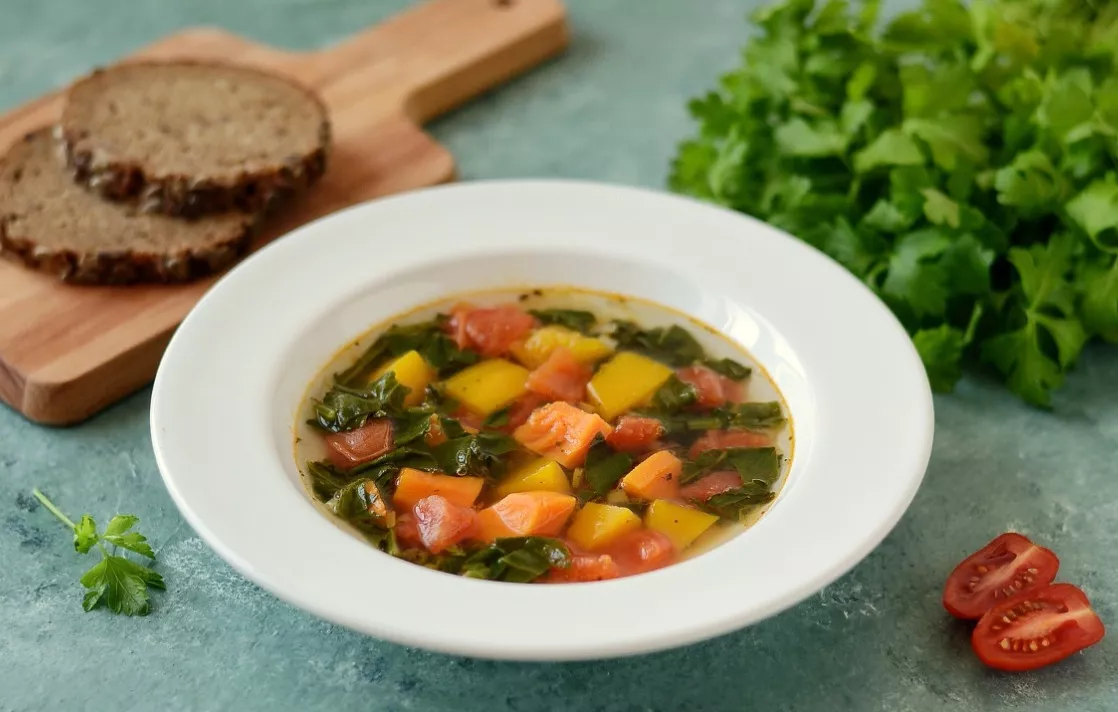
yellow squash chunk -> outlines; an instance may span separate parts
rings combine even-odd
[[[530,372],[523,367],[503,359],[490,359],[473,365],[453,376],[445,382],[445,393],[473,412],[482,415],[488,415],[509,404],[525,392],[525,384]]]
[[[375,372],[371,380],[374,381],[386,373],[392,371],[397,382],[407,387],[410,391],[405,399],[404,404],[410,407],[417,406],[424,400],[426,387],[438,376],[436,372],[417,351],[412,350],[383,366]]]
[[[564,347],[570,350],[575,359],[581,363],[592,364],[610,355],[612,351],[610,347],[602,341],[563,327],[552,325],[535,330],[525,341],[515,343],[510,349],[514,357],[521,363],[531,369],[537,368],[544,363],[556,348]]]
[[[671,540],[677,551],[682,551],[718,520],[717,516],[665,500],[656,500],[649,507],[645,514],[644,523],[647,528],[660,532]]]
[[[646,357],[632,352],[620,352],[599,369],[590,382],[587,389],[591,401],[605,420],[611,422],[618,416],[636,406],[646,403],[651,397],[674,373],[669,367]]]
[[[570,485],[566,474],[561,466],[555,461],[545,458],[538,458],[509,474],[500,484],[497,489],[498,495],[502,497],[512,493],[538,491],[549,491],[564,494],[570,494]]]
[[[587,504],[576,514],[567,531],[567,537],[577,546],[590,551],[597,550],[608,546],[622,536],[641,527],[641,519],[631,510],[624,507],[593,503]]]

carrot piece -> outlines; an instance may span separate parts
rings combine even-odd
[[[689,456],[693,459],[703,452],[711,450],[734,448],[767,447],[773,443],[771,437],[765,434],[746,430],[712,430],[707,432],[694,443],[689,452]]]
[[[565,467],[572,468],[582,465],[589,449],[598,435],[608,436],[614,429],[599,416],[583,411],[565,402],[553,402],[535,410],[524,424],[514,430],[513,437],[527,449],[556,461]]]
[[[600,555],[572,555],[569,568],[552,568],[548,575],[542,582],[549,583],[560,583],[597,581],[617,578],[622,575],[617,564],[610,555],[602,554]]]
[[[484,541],[491,541],[503,537],[532,536],[555,536],[560,532],[575,508],[576,500],[573,496],[547,491],[536,491],[509,494],[493,505],[479,512],[477,519],[478,538]]]
[[[394,507],[398,510],[410,510],[421,500],[432,495],[440,495],[455,505],[466,507],[472,506],[479,495],[484,484],[484,479],[480,477],[462,477],[426,472],[410,468],[403,468],[398,476],[396,489],[393,499]]]
[[[578,361],[570,350],[564,347],[554,349],[543,364],[531,372],[526,382],[527,389],[551,400],[558,400],[576,403],[584,400],[587,384],[594,373],[590,367]]]
[[[604,551],[613,559],[623,576],[645,573],[671,564],[675,557],[675,548],[670,538],[659,532],[648,529],[640,529],[624,535]]]
[[[477,513],[472,508],[455,505],[445,497],[438,495],[431,495],[417,502],[413,510],[421,543],[432,553],[440,553],[469,537],[475,525]]]
[[[662,450],[651,455],[638,464],[621,479],[621,487],[627,494],[649,500],[675,498],[679,492],[679,478],[682,471],[682,461],[670,451]]]
[[[350,469],[360,464],[371,461],[393,449],[393,429],[391,421],[387,419],[376,419],[368,422],[363,426],[354,430],[330,434],[325,437],[328,457],[332,464],[341,469]]]
[[[735,471],[717,471],[709,474],[681,488],[679,492],[679,498],[687,501],[694,500],[705,502],[714,496],[742,486],[742,479],[739,473]]]
[[[608,444],[614,449],[623,452],[640,452],[654,447],[663,432],[663,426],[658,419],[627,415],[620,418],[614,430],[607,439]]]

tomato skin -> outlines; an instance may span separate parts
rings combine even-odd
[[[1025,536],[1015,533],[1005,533],[996,538],[980,550],[970,555],[954,569],[947,579],[943,595],[943,605],[950,614],[960,619],[978,619],[988,610],[1020,592],[1046,585],[1054,579],[1059,567],[1059,560],[1055,553],[1034,543]]]
[[[615,561],[622,577],[644,573],[668,566],[675,558],[675,549],[670,539],[662,533],[647,529],[639,529],[623,536],[605,550]]]
[[[393,426],[389,419],[375,419],[369,421],[363,426],[354,430],[328,434],[325,438],[328,459],[339,469],[347,470],[375,459],[392,450],[394,443]]]
[[[1059,661],[1102,640],[1105,634],[1105,628],[1083,591],[1069,583],[1056,583],[1024,591],[990,609],[979,621],[972,635],[972,648],[984,664],[995,669],[1013,672],[1037,669]]]
[[[736,471],[716,471],[680,488],[680,498],[684,500],[694,500],[705,502],[714,496],[742,486],[742,480],[740,474]]]

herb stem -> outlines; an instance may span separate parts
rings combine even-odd
[[[71,529],[76,531],[77,525],[55,506],[38,488],[33,488],[32,493],[41,504],[57,518]]]

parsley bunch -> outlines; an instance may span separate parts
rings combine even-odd
[[[127,549],[150,559],[156,558],[144,535],[131,530],[139,520],[134,515],[117,515],[111,519],[103,532],[98,533],[96,523],[90,515],[83,515],[78,523],[73,522],[37,488],[31,492],[42,505],[73,532],[75,551],[87,555],[95,546],[101,555],[101,560],[86,572],[79,580],[87,590],[82,607],[88,612],[102,605],[107,606],[113,613],[144,616],[150,612],[149,588],[163,590],[166,586],[161,575],[149,568],[117,554],[115,548]],[[111,552],[106,545],[113,547]]]
[[[853,4],[843,0],[782,0],[752,16],[761,33],[744,47],[743,65],[722,77],[719,88],[689,105],[700,132],[680,146],[669,182],[672,188],[761,218],[822,249],[870,286],[894,311],[912,335],[936,391],[952,391],[966,364],[984,364],[1000,373],[1014,392],[1030,403],[1045,407],[1090,338],[1118,339],[1118,3],[1093,0],[925,0],[920,9],[899,15],[879,31],[877,0]]]

